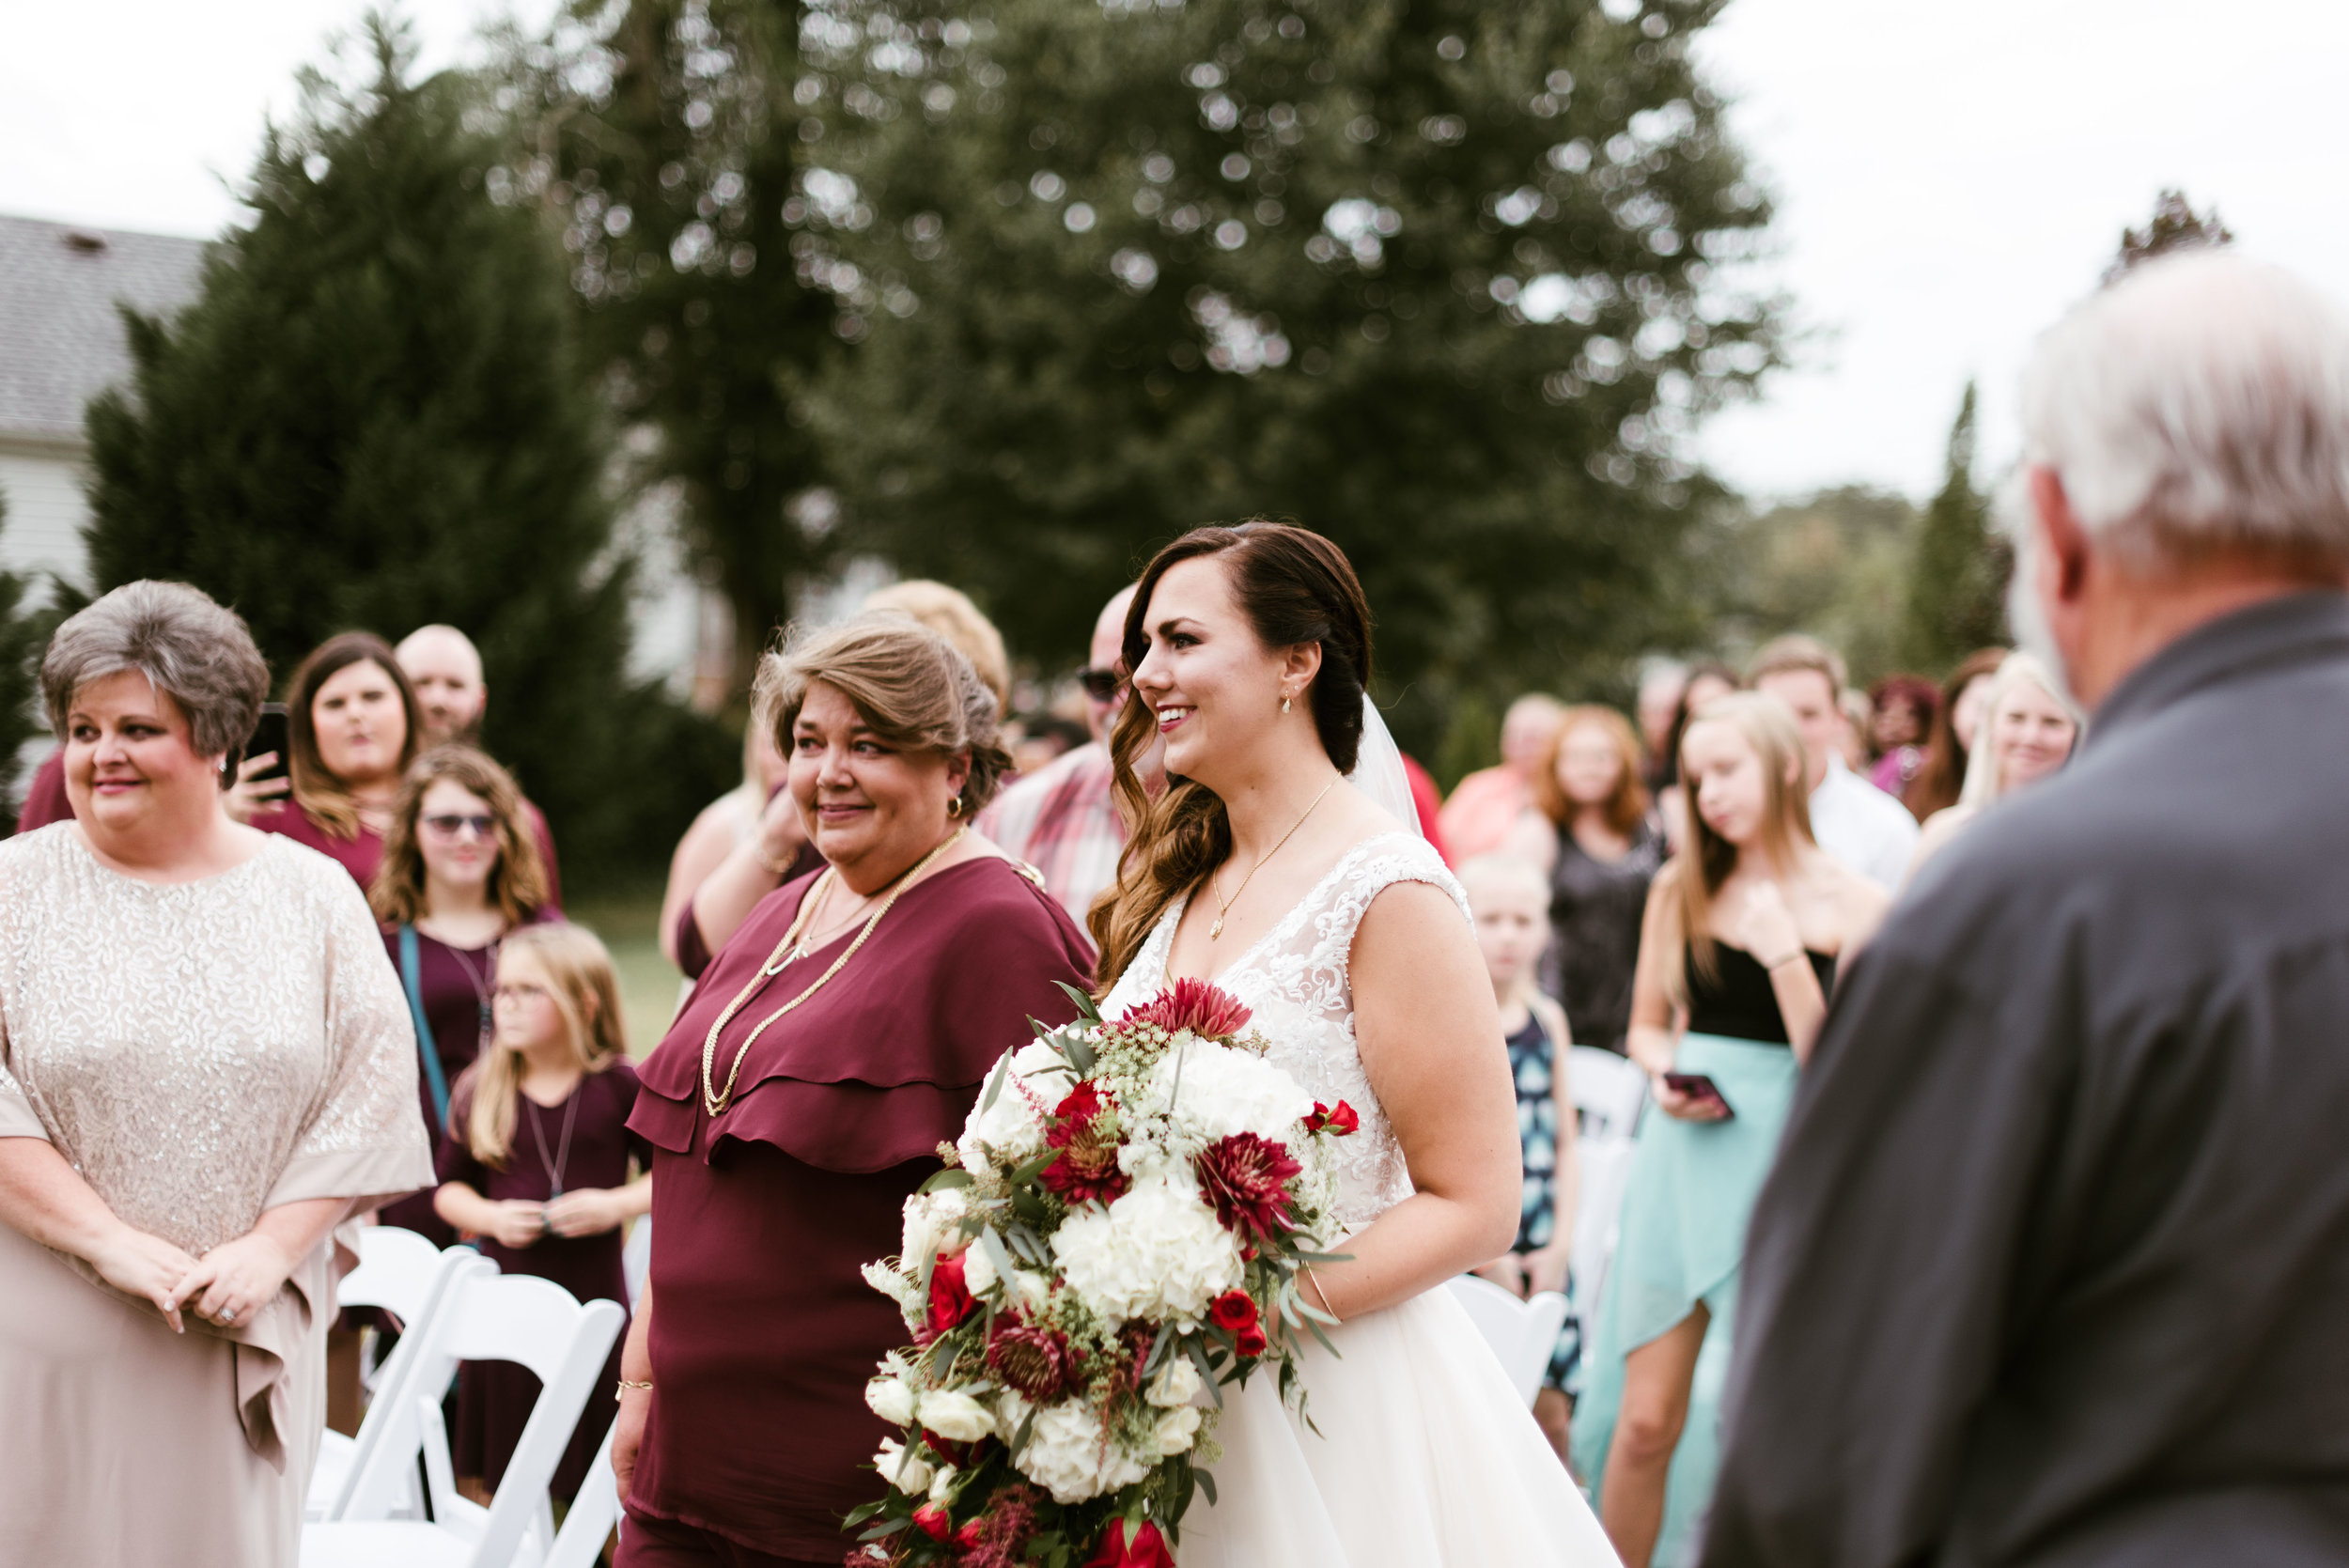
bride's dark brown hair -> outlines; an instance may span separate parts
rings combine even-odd
[[[1357,576],[1342,551],[1321,536],[1292,525],[1253,519],[1238,525],[1196,528],[1161,550],[1141,576],[1126,620],[1121,647],[1121,666],[1129,676],[1148,653],[1147,614],[1157,584],[1173,566],[1187,560],[1220,555],[1230,577],[1234,597],[1260,642],[1273,650],[1317,643],[1322,654],[1319,671],[1305,693],[1323,749],[1342,774],[1354,770],[1361,735],[1363,694],[1372,671],[1370,613]],[[1169,905],[1197,886],[1231,851],[1231,832],[1223,801],[1197,782],[1170,775],[1164,791],[1153,800],[1135,767],[1158,738],[1157,716],[1137,691],[1125,703],[1112,732],[1113,788],[1121,814],[1132,829],[1116,886],[1091,909],[1088,924],[1100,953],[1097,982],[1105,990],[1128,966]]]

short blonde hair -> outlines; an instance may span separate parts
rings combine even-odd
[[[970,660],[984,685],[995,696],[998,718],[1009,711],[1010,671],[1004,642],[999,631],[966,594],[941,582],[916,579],[901,582],[873,592],[863,602],[862,613],[891,611],[910,616],[947,641]]]
[[[960,796],[962,815],[966,818],[991,801],[1012,763],[998,738],[998,703],[969,659],[946,638],[900,613],[884,611],[863,614],[828,631],[790,638],[783,648],[762,658],[754,690],[754,722],[767,725],[787,756],[791,749],[791,733],[812,686],[819,680],[846,695],[867,725],[891,745],[944,756],[969,755],[969,772]]]
[[[2075,752],[2087,721],[2075,701],[2042,661],[2026,651],[2010,653],[1998,666],[1982,706],[1975,744],[1970,750],[1959,802],[1977,809],[1998,800],[2007,788],[1995,757],[1988,725],[2009,693],[2021,684],[2034,685],[2052,697],[2073,721]]]

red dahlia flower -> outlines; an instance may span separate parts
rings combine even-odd
[[[1252,1133],[1239,1133],[1221,1139],[1202,1152],[1193,1162],[1203,1194],[1214,1208],[1221,1222],[1241,1239],[1268,1239],[1289,1228],[1284,1184],[1302,1170],[1282,1143],[1268,1141]]]
[[[1236,1331],[1256,1325],[1260,1319],[1256,1304],[1245,1291],[1234,1288],[1215,1299],[1209,1306],[1209,1319],[1218,1327],[1227,1330]]]
[[[1129,1532],[1125,1518],[1112,1519],[1093,1556],[1083,1564],[1083,1568],[1174,1568],[1174,1560],[1156,1524],[1146,1520]]]
[[[1058,1401],[1074,1382],[1081,1363],[1061,1334],[1019,1319],[998,1319],[1000,1327],[987,1348],[986,1362],[997,1378],[1036,1406]]]
[[[1144,1004],[1129,1009],[1119,1020],[1120,1024],[1148,1023],[1157,1025],[1171,1034],[1188,1029],[1202,1039],[1227,1040],[1247,1024],[1252,1014],[1235,996],[1210,984],[1186,976]]]
[[[1359,1130],[1360,1123],[1359,1114],[1342,1099],[1334,1109],[1316,1102],[1313,1113],[1306,1119],[1305,1127],[1308,1132],[1329,1131],[1334,1136],[1347,1136]]]
[[[1130,1183],[1117,1163],[1118,1140],[1099,1126],[1104,1113],[1115,1103],[1101,1094],[1094,1083],[1087,1081],[1077,1084],[1052,1112],[1053,1123],[1047,1135],[1047,1147],[1060,1151],[1060,1155],[1039,1175],[1043,1185],[1071,1205],[1087,1201],[1111,1202],[1127,1192]]]

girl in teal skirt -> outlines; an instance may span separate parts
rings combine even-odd
[[[1573,1422],[1574,1466],[1598,1497],[1601,1519],[1627,1568],[1693,1561],[1718,1458],[1718,1399],[1729,1357],[1738,1270],[1749,1216],[1791,1106],[1797,1073],[1822,1024],[1836,969],[1880,923],[1888,900],[1876,886],[1818,849],[1810,830],[1803,749],[1791,714],[1773,698],[1740,692],[1705,704],[1685,731],[1679,760],[1690,815],[1684,852],[1657,877],[1645,910],[1627,1047],[1650,1075],[1656,1108],[1638,1131],[1617,1243],[1585,1357],[1586,1388]]]

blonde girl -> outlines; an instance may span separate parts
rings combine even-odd
[[[434,1205],[446,1222],[478,1237],[482,1250],[505,1270],[548,1278],[580,1298],[627,1301],[622,1263],[622,1227],[650,1207],[651,1177],[630,1172],[649,1166],[649,1155],[625,1128],[639,1085],[627,1053],[615,975],[603,943],[583,926],[558,924],[525,926],[506,936],[498,952],[492,1040],[455,1086]],[[461,1377],[455,1458],[459,1475],[492,1492],[519,1439],[538,1389],[529,1374],[501,1363],[466,1364]],[[610,1421],[610,1404],[592,1401],[555,1477],[556,1495],[573,1496]],[[618,1378],[616,1343],[604,1387]]]
[[[1818,848],[1808,819],[1802,743],[1792,715],[1775,697],[1747,692],[1718,698],[1696,712],[1683,737],[1679,761],[1689,811],[1686,848],[1660,872],[1650,893],[1634,982],[1628,1051],[1650,1075],[1656,1108],[1640,1125],[1617,1246],[1594,1326],[1586,1395],[1575,1417],[1573,1459],[1599,1494],[1602,1520],[1626,1568],[1679,1560],[1710,1498],[1719,1445],[1712,1400],[1691,1400],[1698,1354],[1712,1340],[1726,1357],[1745,1226],[1790,1108],[1797,1074],[1823,1023],[1835,972],[1881,922],[1887,899],[1875,884]]]

